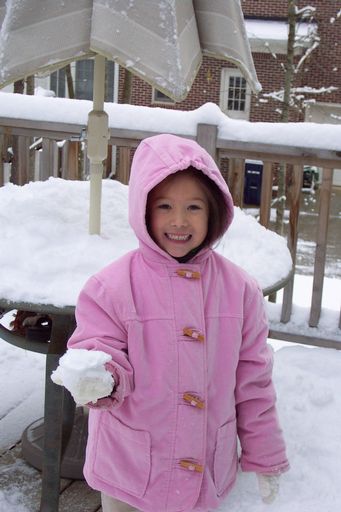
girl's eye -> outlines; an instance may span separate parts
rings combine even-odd
[[[199,210],[202,208],[199,205],[193,204],[188,207],[188,209],[194,211]]]
[[[166,203],[162,203],[158,205],[157,206],[158,209],[167,210],[171,208],[172,207],[168,204]]]

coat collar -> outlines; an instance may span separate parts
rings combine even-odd
[[[139,242],[140,250],[145,260],[147,260],[152,263],[156,263],[163,266],[172,267],[190,267],[194,265],[200,265],[209,258],[212,253],[212,248],[205,248],[195,255],[192,259],[185,263],[180,263],[175,259],[160,248],[154,242],[151,244],[147,244],[140,240]]]

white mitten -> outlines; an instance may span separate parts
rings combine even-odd
[[[266,475],[257,473],[258,485],[260,494],[263,502],[267,504],[271,504],[275,499],[278,493],[279,489],[279,475]]]
[[[69,390],[77,404],[84,405],[90,402],[95,402],[100,398],[108,396],[112,393],[115,383],[114,379],[111,373],[105,369],[105,364],[111,360],[111,356],[102,351],[79,349],[70,349],[59,359],[59,365],[56,370],[52,372],[51,378],[54,383],[65,387]]]

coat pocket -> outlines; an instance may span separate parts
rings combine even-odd
[[[103,412],[98,431],[98,437],[93,467],[94,473],[103,481],[112,487],[116,487],[128,493],[141,498],[145,493],[149,481],[151,468],[151,439],[148,431],[134,430],[122,423],[109,413]]]
[[[237,440],[236,421],[234,420],[225,424],[218,429],[217,434],[216,445],[214,457],[214,480],[218,497],[225,493],[234,482],[236,477],[238,459],[237,456]]]

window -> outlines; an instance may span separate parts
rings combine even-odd
[[[114,87],[115,85],[114,81],[115,69],[115,64],[112,60],[107,60],[106,63],[106,72],[105,93],[105,101],[108,102],[113,102],[114,98]]]
[[[156,103],[162,103],[173,104],[175,103],[173,99],[172,99],[168,96],[160,91],[154,88],[153,89],[153,102]]]
[[[221,82],[220,107],[223,112],[233,118],[242,119],[249,119],[250,102],[251,92],[248,84],[245,78],[236,70],[232,68],[223,68],[222,71]]]
[[[229,76],[228,97],[228,110],[240,111],[244,112],[246,105],[246,82],[245,78],[236,76]]]
[[[91,58],[87,60],[82,60],[76,61],[75,87],[75,96],[77,99],[92,100],[93,98],[93,82],[94,66],[94,62]]]
[[[94,60],[92,59],[86,59],[77,61],[71,64],[71,72],[74,84],[75,98],[80,99],[93,100],[93,88]],[[50,89],[53,90],[58,97],[66,97],[67,91],[67,85],[65,67],[50,74]],[[114,92],[115,82],[114,78],[115,74],[115,63],[110,60],[106,60],[105,92],[105,102],[112,102],[114,99]]]
[[[50,89],[56,93],[54,94],[58,97],[65,97],[66,93],[66,82],[65,69],[60,69],[50,74]]]
[[[75,86],[75,92],[76,98],[91,100],[93,99],[93,89],[94,67],[94,59],[88,59],[86,60],[82,60],[76,61]],[[106,64],[105,91],[105,102],[112,102],[114,95],[114,81],[115,63],[107,59]]]

